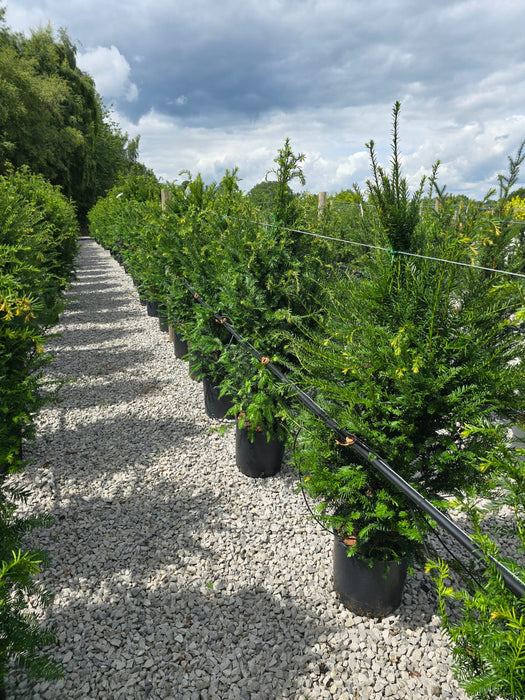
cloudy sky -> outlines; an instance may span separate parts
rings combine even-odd
[[[181,170],[200,172],[207,181],[220,179],[226,168],[238,167],[245,191],[263,179],[287,136],[295,153],[305,153],[306,190],[335,192],[351,187],[354,182],[363,186],[370,171],[365,144],[374,139],[381,164],[388,166],[392,109],[396,100],[401,101],[401,146],[405,173],[413,185],[440,159],[440,183],[449,190],[481,199],[497,182],[497,174],[507,172],[507,156],[514,155],[525,136],[525,3],[521,0],[283,0],[71,0],[0,0],[7,7],[6,20],[11,30],[27,32],[50,21],[55,30],[63,26],[78,47],[78,64],[93,77],[106,105],[113,105],[116,122],[131,136],[141,134],[140,159],[164,181],[176,181]]]

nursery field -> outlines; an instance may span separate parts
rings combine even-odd
[[[332,537],[309,518],[302,496],[296,492],[297,474],[286,465],[273,478],[252,479],[243,475],[235,465],[233,424],[208,418],[204,406],[202,385],[189,378],[187,362],[175,358],[173,347],[155,318],[148,317],[127,274],[93,239],[82,238],[78,274],[67,294],[68,304],[60,319],[59,336],[50,342],[56,357],[46,371],[49,377],[65,381],[58,402],[44,408],[38,418],[36,442],[27,449],[32,462],[14,481],[32,487],[28,510],[53,514],[54,526],[32,536],[51,553],[51,565],[41,574],[44,585],[55,597],[44,618],[57,627],[58,643],[49,653],[65,668],[59,681],[29,681],[18,671],[8,676],[7,697],[17,700],[33,698],[157,698],[161,699],[250,698],[464,698],[452,673],[450,649],[436,614],[436,599],[428,576],[420,569],[408,578],[400,608],[383,620],[363,617],[349,611],[337,599],[332,586]],[[222,425],[231,425],[223,436],[212,430]]]
[[[521,700],[525,695],[525,198],[520,171],[525,161],[524,140],[481,201],[448,192],[436,160],[422,178],[404,175],[400,147],[400,102],[393,104],[389,166],[381,166],[373,139],[365,144],[370,167],[367,181],[336,193],[305,191],[304,153],[295,153],[288,137],[257,185],[245,192],[236,166],[213,183],[185,168],[174,182],[163,182],[138,159],[139,136],[131,140],[114,122],[89,76],[76,65],[77,48],[63,31],[41,28],[27,37],[4,26],[5,9],[0,8],[0,76],[6,97],[1,109],[0,168],[0,700],[104,699],[233,700],[467,697],[473,700]]]
[[[396,102],[391,170],[382,169],[370,142],[371,176],[366,189],[322,197],[294,194],[289,184],[302,177],[303,154],[293,154],[288,138],[277,156],[264,203],[239,189],[237,170],[227,171],[219,183],[205,183],[200,175],[161,187],[154,175],[139,168],[120,179],[87,213],[91,237],[79,237],[74,207],[57,189],[25,170],[4,176],[0,196],[3,236],[0,275],[0,382],[2,387],[0,525],[2,533],[0,679],[14,698],[341,698],[424,697],[521,698],[525,692],[525,618],[521,613],[525,589],[524,465],[525,228],[518,199],[510,194],[525,158],[524,143],[499,180],[499,197],[478,202],[447,195],[437,181],[437,169],[413,191],[401,173]]]

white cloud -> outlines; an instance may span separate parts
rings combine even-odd
[[[334,131],[334,124],[347,123],[350,135],[357,116],[351,109],[340,113],[315,111],[316,119],[306,111],[293,114],[276,112],[248,123],[212,128],[189,126],[181,119],[152,110],[134,123],[118,113],[114,117],[132,137],[140,134],[140,159],[164,181],[177,181],[179,172],[188,168],[194,175],[200,172],[206,181],[219,181],[226,169],[238,167],[242,190],[246,191],[264,179],[266,172],[274,166],[273,160],[286,137],[290,137],[294,153],[305,153],[304,171],[306,178],[306,190],[314,193],[322,190],[333,192],[351,188],[355,182],[363,188],[370,175],[370,159],[364,143],[374,136],[379,162],[389,169],[391,132],[390,109],[384,108],[357,137]],[[401,112],[400,130],[403,171],[412,187],[417,188],[423,175],[429,176],[434,163],[439,159],[441,163],[438,174],[439,183],[450,192],[461,192],[480,199],[497,184],[497,174],[507,169],[507,155],[513,155],[525,131],[525,115],[485,123],[471,122],[462,126],[446,120],[428,125],[423,121],[405,121]],[[294,183],[294,190],[302,190],[298,183]]]
[[[94,78],[97,90],[107,102],[122,99],[128,102],[133,102],[138,98],[139,92],[137,86],[130,80],[131,68],[128,62],[116,46],[112,45],[110,48],[99,46],[78,53],[77,60],[80,69],[88,73]]]
[[[443,0],[439,3],[422,3],[417,0],[371,0],[363,5],[342,0],[246,0],[241,4],[237,0],[155,3],[145,0],[93,0],[89,3],[58,0],[16,0],[7,7],[7,22],[22,30],[49,19],[55,28],[65,26],[74,42],[81,42],[79,64],[92,75],[104,100],[116,102],[115,118],[131,136],[141,134],[140,157],[161,179],[176,180],[179,170],[201,171],[206,179],[219,179],[227,168],[238,166],[244,190],[261,181],[286,137],[290,137],[294,151],[306,153],[304,168],[309,191],[348,189],[355,182],[363,186],[371,171],[365,144],[374,139],[379,162],[389,168],[393,101],[401,100],[400,143],[404,172],[414,188],[439,158],[441,186],[480,198],[492,187],[525,136],[525,57],[519,28],[525,20],[523,0],[508,0],[497,5],[491,0]]]
[[[28,27],[35,29],[41,26],[46,26],[49,20],[48,16],[46,14],[45,8],[34,7],[30,8],[25,8],[21,6],[23,3],[18,4],[11,3],[6,9],[7,21],[8,25],[14,27],[14,28],[21,27],[27,28]]]
[[[361,173],[369,167],[369,156],[368,152],[363,151],[347,156],[346,158],[342,158],[335,169],[335,182],[347,183],[351,180],[353,182],[352,178]],[[349,187],[341,187],[346,189]]]

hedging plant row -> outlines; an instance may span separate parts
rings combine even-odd
[[[523,358],[525,307],[524,280],[470,267],[473,263],[491,269],[523,270],[523,235],[507,205],[523,156],[511,160],[509,177],[501,177],[497,211],[487,211],[487,201],[459,203],[437,186],[437,166],[416,192],[411,192],[401,172],[397,141],[399,104],[395,106],[392,168],[387,173],[376,161],[374,143],[370,143],[371,176],[365,193],[355,192],[362,204],[343,231],[336,207],[327,206],[320,217],[309,196],[295,197],[283,186],[271,217],[257,209],[238,189],[236,172],[228,172],[217,186],[189,176],[183,185],[170,185],[171,198],[165,211],[160,210],[160,191],[140,201],[113,191],[90,212],[91,234],[120,258],[145,298],[155,299],[165,307],[170,324],[188,339],[199,371],[233,400],[232,415],[241,416],[239,424],[285,438],[300,432],[294,443],[303,478],[302,485],[317,501],[317,516],[342,536],[357,538],[348,554],[372,561],[408,558],[415,564],[423,560],[425,535],[433,526],[398,492],[345,447],[313,415],[298,405],[259,363],[236,344],[213,315],[222,314],[258,351],[279,365],[341,425],[359,436],[435,506],[469,510],[480,545],[489,550],[480,531],[479,498],[490,500],[498,489],[517,512],[515,536],[525,531],[522,517],[525,495],[515,486],[523,470],[517,451],[511,448],[507,425],[523,421],[525,386]],[[477,593],[473,598],[461,587],[463,614],[453,624],[446,615],[445,597],[455,595],[439,562],[437,580],[444,626],[456,645],[458,677],[476,697],[492,697],[491,691],[508,697],[525,683],[525,659],[519,641],[525,638],[525,623],[507,624],[517,605],[491,567],[477,573],[491,594]],[[274,172],[284,186],[301,175],[302,156],[294,156],[287,141],[277,156]],[[364,244],[351,246],[303,235],[290,229],[304,229]],[[490,644],[479,646],[476,641],[488,622],[493,626]],[[194,303],[187,285],[205,298],[207,306]],[[511,561],[510,566],[523,580],[525,570]],[[429,257],[466,263],[462,268]],[[506,659],[496,669],[493,658]],[[478,682],[475,691],[468,685],[475,677]],[[510,675],[512,692],[505,693]]]
[[[71,277],[77,248],[78,226],[74,209],[68,200],[41,177],[23,169],[0,178],[0,615],[0,694],[9,659],[36,676],[55,677],[59,670],[40,650],[41,646],[51,641],[52,635],[39,627],[36,618],[27,612],[27,600],[38,600],[45,605],[49,599],[34,579],[45,559],[44,552],[24,551],[23,536],[29,529],[50,524],[47,516],[21,517],[17,514],[17,504],[27,499],[28,493],[7,483],[7,474],[23,469],[22,443],[33,437],[36,417],[40,408],[56,394],[55,389],[44,382],[43,369],[50,358],[44,347],[45,340],[63,307],[62,293]]]

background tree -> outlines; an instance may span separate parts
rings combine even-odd
[[[516,198],[517,197],[521,199],[525,199],[525,187],[521,187],[512,191],[509,196],[512,198]]]
[[[41,174],[53,184],[61,187],[63,193],[76,202],[79,219],[84,220],[86,214],[98,197],[112,187],[118,178],[137,166],[138,138],[131,140],[111,120],[90,76],[80,70],[76,63],[76,47],[62,28],[55,37],[51,24],[33,31],[28,38],[20,33],[12,33],[4,24],[4,10],[0,7],[0,92],[2,96],[0,107],[0,174],[5,174],[11,167],[18,168],[26,164],[34,172]]]
[[[264,180],[253,187],[247,194],[247,195],[254,204],[262,210],[270,212],[274,210],[278,194],[279,184],[275,181]],[[293,191],[288,187],[290,197],[293,197]]]

